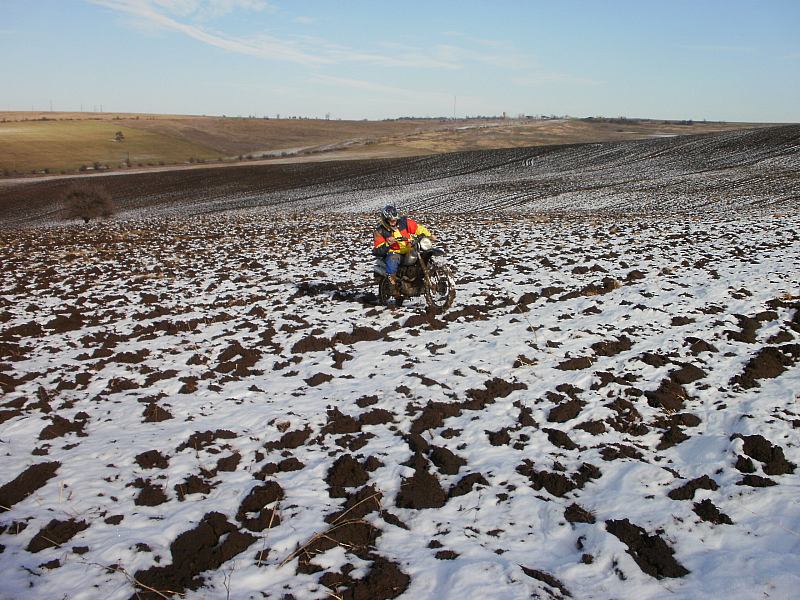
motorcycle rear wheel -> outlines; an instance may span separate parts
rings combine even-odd
[[[378,294],[380,304],[386,306],[402,306],[405,299],[403,296],[397,297],[392,294],[391,284],[388,278],[383,277],[379,283]]]
[[[448,267],[434,264],[429,266],[428,273],[428,281],[425,287],[425,295],[428,306],[431,310],[438,311],[442,311],[451,307],[455,299],[456,292],[455,285],[451,272]]]

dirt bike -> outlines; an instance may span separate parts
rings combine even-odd
[[[384,258],[377,258],[373,272],[378,288],[379,301],[383,305],[390,305],[393,300],[396,306],[402,305],[406,298],[425,296],[428,308],[434,311],[446,310],[453,304],[456,292],[455,285],[451,271],[444,263],[445,250],[434,246],[433,240],[427,236],[412,236],[410,240],[406,238],[401,239],[411,242],[411,250],[403,256],[397,273],[397,291],[396,295],[386,272],[386,264]]]

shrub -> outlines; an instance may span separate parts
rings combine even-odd
[[[84,223],[88,223],[92,218],[107,218],[113,215],[115,210],[110,195],[104,187],[83,182],[74,185],[68,189],[65,198],[65,218],[69,220],[74,219],[83,219]]]

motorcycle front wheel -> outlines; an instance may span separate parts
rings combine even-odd
[[[451,307],[454,301],[456,292],[455,285],[452,274],[447,266],[433,264],[429,266],[427,281],[425,287],[425,296],[429,308],[435,311],[442,311]]]

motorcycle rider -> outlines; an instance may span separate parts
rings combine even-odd
[[[419,224],[409,217],[405,216],[400,217],[395,205],[385,205],[379,214],[379,222],[374,234],[373,255],[384,259],[386,263],[386,272],[392,288],[392,294],[398,296],[400,292],[397,280],[397,273],[403,255],[407,254],[411,249],[410,237],[414,235],[423,235],[435,240],[435,236],[423,225]]]

